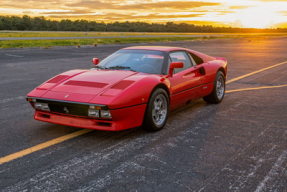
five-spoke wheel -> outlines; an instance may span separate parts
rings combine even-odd
[[[220,71],[218,71],[215,78],[214,83],[214,85],[212,93],[210,95],[203,97],[204,101],[206,101],[208,103],[212,103],[216,104],[221,102],[223,100],[225,92],[225,78],[224,74]]]
[[[166,123],[169,110],[169,98],[165,90],[161,88],[156,88],[152,93],[148,102],[147,106],[143,123],[143,127],[145,130],[152,131],[157,131],[163,128]]]
[[[163,94],[158,94],[155,99],[153,103],[152,115],[152,119],[156,126],[159,127],[164,123],[167,116],[167,100]]]

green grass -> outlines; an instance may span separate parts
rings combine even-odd
[[[89,45],[94,46],[95,44],[99,45],[100,44],[109,44],[130,43],[138,43],[145,42],[150,43],[162,41],[161,42],[173,41],[192,40],[199,39],[201,38],[191,37],[173,37],[161,38],[155,37],[149,38],[138,38],[134,37],[136,38],[118,38],[96,39],[80,39],[58,40],[10,40],[0,41],[0,48],[13,48],[34,47],[42,47],[63,46],[72,46],[85,45]]]
[[[215,35],[242,35],[246,36],[253,35],[259,35],[278,36],[282,36],[282,35],[286,36],[286,34],[284,33],[260,33],[262,34],[254,33],[227,33],[229,34],[223,33],[158,33],[144,32],[146,33],[138,32],[52,32],[42,31],[44,32],[38,31],[0,31],[0,37],[87,37],[108,36],[129,36],[150,35],[202,35],[206,36]]]
[[[202,33],[150,33],[144,32],[146,33],[138,32],[43,32],[23,31],[0,31],[0,37],[87,37],[106,36],[130,36],[149,35],[202,35]],[[207,33],[204,35],[210,35],[213,33]]]
[[[13,48],[36,47],[42,47],[48,49],[54,46],[75,46],[79,47],[82,45],[88,45],[95,46],[101,44],[108,44],[129,43],[141,43],[145,42],[148,43],[159,42],[182,41],[189,41],[191,40],[204,41],[212,39],[222,39],[226,38],[233,39],[238,38],[259,39],[263,39],[271,37],[276,37],[279,35],[271,34],[248,34],[250,35],[244,34],[240,34],[226,35],[219,37],[214,36],[205,34],[203,37],[148,37],[142,38],[138,37],[128,38],[108,38],[98,39],[94,38],[90,39],[79,39],[57,40],[8,40],[0,41],[0,48]],[[278,36],[287,36],[286,34],[282,34]]]
[[[93,36],[91,37],[98,36],[117,36],[121,35],[123,36],[132,35],[134,36],[141,35],[144,33],[117,33],[99,32],[32,32],[12,31],[4,31],[0,32],[0,37],[86,37]]]

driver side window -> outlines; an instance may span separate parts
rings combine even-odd
[[[179,52],[174,52],[170,53],[170,62],[183,62],[184,64],[183,68],[178,68],[174,69],[174,73],[178,73],[187,69],[191,67],[192,65],[190,60],[188,56],[185,52],[181,51],[177,51]]]

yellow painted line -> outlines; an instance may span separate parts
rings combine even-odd
[[[84,129],[79,131],[51,140],[46,142],[32,147],[18,152],[12,154],[4,157],[0,158],[0,164],[2,164],[18,158],[32,153],[51,146],[76,137],[92,131],[93,130],[86,129]],[[249,76],[266,70],[274,67],[282,65],[287,63],[287,60],[286,62],[280,63],[263,69],[244,75],[230,80],[226,82],[226,84],[230,83]],[[287,85],[283,85],[281,86],[276,86],[266,87],[256,88],[240,89],[236,90],[226,91],[226,93],[241,91],[251,90],[267,88],[283,87]]]
[[[255,74],[269,69],[282,65],[287,63],[287,61],[277,64],[273,65],[274,66],[270,66],[266,68],[265,68],[249,73],[236,78],[230,80],[226,82],[226,84],[239,80],[244,78]]]
[[[234,90],[224,91],[227,93],[235,92],[246,91],[252,90],[267,89],[274,88],[287,87],[287,85],[279,85],[277,86],[266,86],[262,87],[250,88],[240,89]]]
[[[0,158],[0,164],[2,164],[18,158],[29,154],[40,150],[56,144],[60,143],[69,139],[74,138],[76,137],[92,131],[93,130],[85,129],[79,131],[66,135],[63,136],[40,144],[24,150],[20,151],[4,157],[2,158]]]

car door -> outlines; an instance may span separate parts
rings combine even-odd
[[[171,95],[170,106],[171,110],[180,106],[191,100],[197,98],[198,92],[198,87],[200,84],[201,76],[197,67],[190,57],[187,52],[183,51],[174,51],[169,54],[169,57],[170,61],[168,62],[181,62],[185,63],[183,68],[174,69],[174,72],[173,77],[169,77],[169,79],[171,86]]]
[[[212,91],[213,87],[213,83],[215,76],[213,75],[217,73],[216,72],[215,69],[217,68],[212,67],[212,62],[214,61],[205,62],[198,56],[192,53],[188,52],[189,55],[194,62],[196,66],[201,73],[200,84],[200,88],[199,86],[198,91],[197,98],[195,99],[203,97],[210,94]]]

